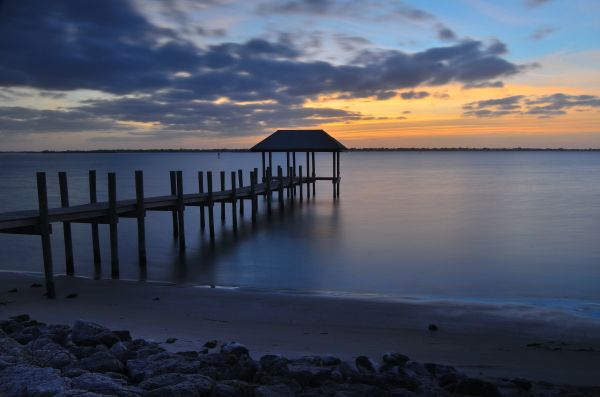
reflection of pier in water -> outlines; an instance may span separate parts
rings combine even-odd
[[[332,181],[334,199],[339,196],[340,171],[340,152],[346,148],[322,130],[278,130],[250,150],[262,153],[262,167],[260,181],[257,167],[249,173],[249,184],[244,184],[242,170],[231,172],[229,189],[226,188],[226,175],[224,171],[220,172],[220,191],[213,190],[213,172],[198,172],[198,187],[196,193],[184,193],[182,171],[171,171],[170,196],[144,197],[144,180],[142,171],[135,171],[136,199],[116,200],[116,173],[108,173],[108,202],[97,202],[96,171],[89,171],[89,186],[90,202],[70,207],[66,172],[59,172],[61,207],[48,209],[46,172],[37,172],[38,210],[20,211],[0,214],[0,233],[41,235],[47,297],[55,298],[54,275],[50,239],[53,222],[61,222],[63,227],[67,276],[75,274],[71,228],[71,223],[86,223],[91,225],[95,275],[100,275],[101,263],[98,227],[100,223],[109,225],[111,274],[114,279],[119,279],[118,224],[119,218],[133,218],[137,220],[138,247],[138,259],[142,278],[147,272],[145,218],[148,211],[170,211],[172,215],[173,237],[177,239],[179,251],[184,252],[186,247],[184,213],[186,207],[200,207],[200,228],[204,231],[207,226],[213,251],[209,255],[215,255],[214,205],[219,203],[221,221],[225,223],[226,203],[230,206],[233,237],[239,237],[238,212],[243,220],[245,209],[245,202],[249,202],[252,225],[257,226],[258,210],[257,198],[262,196],[266,202],[266,217],[271,216],[273,199],[277,198],[278,213],[285,214],[286,200],[291,207],[296,199],[300,202],[314,194],[316,181],[323,180]],[[315,152],[333,152],[333,172],[331,177],[316,175]],[[272,152],[286,152],[286,170],[279,164],[275,175],[272,158]],[[306,170],[295,162],[298,152],[306,152]],[[265,160],[268,153],[268,166]]]

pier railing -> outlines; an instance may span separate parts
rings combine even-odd
[[[94,268],[99,269],[101,261],[98,224],[109,224],[111,274],[112,278],[119,279],[118,227],[119,218],[136,218],[137,224],[139,265],[144,268],[147,263],[145,229],[145,218],[149,211],[172,211],[173,236],[178,239],[179,250],[183,252],[186,248],[184,211],[186,207],[200,207],[200,227],[204,230],[208,225],[210,242],[214,242],[214,206],[219,203],[221,220],[225,222],[226,214],[225,204],[230,202],[232,227],[235,234],[238,227],[238,212],[244,216],[245,200],[250,202],[251,222],[256,225],[258,208],[257,197],[265,197],[267,213],[271,213],[273,196],[277,194],[279,209],[283,210],[285,205],[284,192],[288,199],[302,201],[305,195],[309,198],[315,194],[315,182],[319,180],[331,180],[334,185],[334,198],[336,187],[339,196],[339,176],[328,177],[304,176],[300,165],[296,173],[295,166],[288,169],[285,176],[281,167],[277,167],[277,174],[273,175],[269,166],[259,182],[257,167],[249,173],[249,184],[244,184],[242,170],[230,172],[230,189],[225,188],[226,172],[220,171],[220,191],[213,190],[213,172],[198,172],[198,185],[196,193],[184,193],[182,171],[170,171],[170,195],[145,197],[143,171],[135,171],[135,191],[137,196],[133,199],[117,200],[116,173],[108,173],[108,201],[97,201],[96,171],[89,171],[89,202],[81,205],[70,205],[66,172],[59,172],[59,181],[61,208],[48,208],[46,172],[37,172],[38,209],[4,213],[0,213],[0,233],[41,235],[46,292],[49,299],[56,296],[50,237],[52,230],[52,223],[61,222],[63,226],[66,275],[73,275],[75,271],[71,230],[71,223],[85,223],[91,225]]]

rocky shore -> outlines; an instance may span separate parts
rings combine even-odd
[[[488,396],[600,396],[600,388],[559,386],[544,382],[531,382],[522,378],[508,379],[489,378],[483,379],[469,377],[453,367],[431,363],[419,363],[400,353],[387,353],[379,360],[373,360],[365,356],[359,356],[351,363],[332,356],[308,356],[297,358],[288,358],[277,355],[265,355],[256,360],[245,346],[233,341],[207,341],[201,351],[170,352],[160,345],[172,343],[173,339],[161,342],[132,338],[127,330],[111,330],[93,322],[78,320],[72,326],[43,324],[24,314],[0,322],[0,397],[87,396],[211,396],[215,397],[246,396],[266,397],[295,396],[311,397],[324,396],[344,397],[357,396]]]

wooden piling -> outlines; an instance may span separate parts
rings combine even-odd
[[[263,184],[266,178],[266,171],[265,156],[265,152],[261,152],[262,168],[262,180]]]
[[[37,178],[38,205],[39,211],[39,231],[41,238],[43,257],[46,292],[47,298],[52,299],[56,298],[53,269],[50,235],[51,231],[48,216],[48,208],[47,193],[46,176],[45,172],[37,172],[36,176]]]
[[[265,195],[267,199],[267,212],[269,216],[271,213],[271,207],[272,195],[271,188],[272,172],[270,167],[268,167],[267,170],[266,182],[265,191]]]
[[[225,190],[225,171],[220,171],[220,190],[223,191]],[[221,211],[221,220],[224,224],[226,218],[225,213],[225,201],[221,201],[220,205]]]
[[[268,167],[272,170],[273,170],[272,155],[272,152],[269,152],[269,163]]]
[[[310,180],[309,182],[310,174],[310,157],[309,152],[306,152],[306,181],[307,199],[310,199]]]
[[[292,152],[292,176],[293,180],[292,187],[292,196],[295,197],[296,197],[297,194],[296,185],[295,179],[297,175],[296,162],[296,152]]]
[[[65,256],[66,274],[71,276],[74,275],[74,262],[72,238],[71,223],[69,222],[63,222],[63,234],[64,240]],[[65,208],[69,207],[68,185],[67,180],[67,176],[66,172],[59,172],[59,187],[60,191],[61,207]]]
[[[179,246],[179,251],[184,253],[186,246],[185,236],[184,221],[184,209],[185,209],[183,197],[183,184],[182,171],[176,171],[177,191],[177,206],[178,224]]]
[[[291,176],[290,159],[290,152],[286,152],[286,176],[288,180]],[[290,187],[288,184],[288,187],[286,189],[286,195],[289,199],[290,195]]]
[[[205,208],[204,204],[200,204],[199,206],[200,214],[200,224],[201,230],[205,230]],[[198,177],[199,193],[204,193],[204,174],[202,171],[198,172]]]
[[[111,262],[111,276],[114,280],[120,278],[118,251],[118,231],[117,227],[118,221],[118,216],[116,206],[116,175],[113,171],[108,174],[108,192],[109,208],[108,212],[110,240]]]
[[[236,186],[236,172],[232,170],[231,175],[231,201],[232,221],[232,225],[234,233],[237,232],[237,209]]]
[[[213,208],[214,210],[213,199],[213,182],[212,171],[207,171],[207,189],[208,193],[207,200],[209,224],[209,234],[211,242],[214,242],[215,237],[214,224],[214,213]]]
[[[178,232],[179,228],[177,222],[178,217],[177,216],[177,212],[175,209],[171,211],[172,215],[172,221],[173,237],[176,238],[178,237]],[[170,171],[170,180],[171,196],[176,196],[177,191],[176,176],[176,172],[174,171]]]
[[[337,155],[337,170],[336,185],[337,189],[336,194],[338,198],[340,194],[340,153],[338,150]]]
[[[93,253],[94,273],[94,277],[98,280],[101,276],[101,254],[99,240],[99,227],[97,222],[91,222],[92,240]],[[96,170],[89,170],[88,174],[89,186],[89,191],[90,203],[96,203],[97,201]]]
[[[238,178],[239,188],[241,189],[244,187],[243,182],[243,172],[240,168],[238,171]],[[239,208],[240,216],[243,217],[244,213],[244,201],[245,200],[241,199],[239,201]]]
[[[280,210],[283,211],[284,207],[284,199],[283,195],[284,183],[282,170],[281,166],[278,166],[278,175],[277,173],[278,179],[278,196],[279,200]]]
[[[256,180],[257,176],[256,169],[255,170],[250,172],[250,185],[251,207],[251,214],[252,224],[255,225],[256,221],[257,203],[255,189],[256,191]]]
[[[316,169],[315,152],[313,152],[311,153],[312,157],[312,179],[313,177],[312,185],[312,189],[313,197],[317,196],[316,195],[316,179],[315,181],[316,175]]]
[[[143,268],[147,263],[146,244],[145,221],[146,210],[145,212],[144,196],[143,171],[137,169],[135,173],[136,207],[137,230],[138,234],[138,258],[139,266]]]
[[[299,177],[298,186],[299,184],[299,200],[302,204],[303,200],[303,172],[302,165],[299,165],[298,175]]]
[[[337,198],[336,193],[336,152],[333,152],[333,172],[332,179],[333,193],[333,197],[335,200],[336,196]]]

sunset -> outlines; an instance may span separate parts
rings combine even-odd
[[[531,147],[600,148],[600,59],[598,15],[600,6],[596,1],[560,1],[510,0],[501,4],[482,0],[443,2],[308,0],[240,2],[225,0],[203,1],[168,1],[110,1],[99,4],[29,2],[5,2],[2,7],[0,30],[0,131],[4,150],[132,149],[165,148],[242,148],[276,128],[325,128],[354,147]]]
[[[0,0],[0,397],[594,397],[600,392],[600,0]]]

